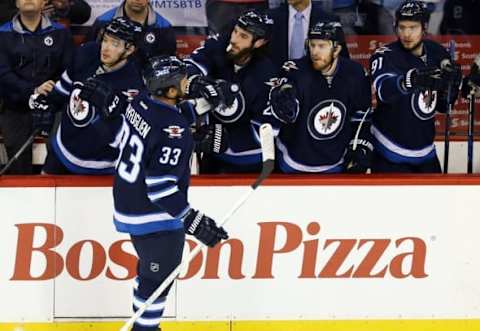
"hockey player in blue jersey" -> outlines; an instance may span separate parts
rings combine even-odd
[[[201,172],[255,172],[261,169],[261,150],[259,142],[255,137],[254,127],[259,127],[262,123],[275,120],[270,113],[266,112],[269,87],[264,83],[276,74],[276,69],[271,61],[264,53],[267,46],[271,27],[273,23],[271,19],[252,10],[245,13],[239,17],[230,35],[217,36],[207,39],[204,46],[197,49],[185,61],[190,64],[189,71],[189,94],[195,96],[196,81],[206,79],[220,79],[235,84],[241,89],[230,96],[229,107],[224,107],[213,112],[210,118],[211,122],[223,125],[229,136],[229,147],[224,153],[212,157],[208,156],[202,160]]]
[[[451,60],[449,54],[441,45],[425,38],[429,16],[424,2],[408,0],[402,3],[396,12],[396,31],[398,40],[376,50],[370,60],[370,69],[377,100],[377,106],[373,116],[371,129],[375,151],[372,166],[372,172],[440,173],[441,169],[434,145],[435,131],[435,112],[447,112],[447,104],[455,101],[461,80],[461,69]],[[452,93],[447,93],[450,87]]]
[[[307,42],[308,51],[306,57],[293,61],[288,61],[284,64],[282,78],[273,80],[270,96],[271,113],[284,123],[276,140],[278,166],[283,173],[333,173],[346,172],[365,173],[370,165],[370,156],[373,149],[369,134],[371,101],[370,82],[366,72],[360,64],[352,60],[339,56],[341,49],[341,24],[337,22],[319,22],[309,30]]]
[[[137,269],[137,285],[134,290],[133,307],[135,312],[175,268],[181,261],[186,233],[194,236],[203,243],[211,247],[229,237],[224,229],[216,225],[215,221],[191,207],[188,201],[188,191],[190,176],[190,163],[194,142],[190,129],[194,117],[181,113],[178,104],[185,95],[187,80],[186,65],[174,57],[154,57],[148,61],[144,74],[144,78],[148,93],[142,93],[135,98],[120,115],[123,120],[119,143],[121,151],[117,165],[113,188],[114,204],[114,223],[117,231],[130,234],[131,239],[139,258]],[[160,296],[135,323],[132,331],[152,331],[157,330],[165,305],[168,288]]]
[[[56,83],[54,92],[49,97],[49,102],[62,110],[62,117],[59,127],[51,138],[49,152],[43,170],[46,174],[112,174],[118,157],[118,141],[115,140],[117,132],[121,125],[120,120],[106,121],[102,119],[102,113],[79,96],[83,85],[88,78],[95,77],[107,83],[116,91],[132,95],[142,88],[143,84],[141,76],[130,57],[134,52],[137,33],[141,31],[141,27],[125,18],[121,17],[115,19],[107,25],[100,44],[93,42],[82,45],[76,52],[72,66],[63,73],[60,80]]]

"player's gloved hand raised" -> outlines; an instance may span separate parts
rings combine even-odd
[[[190,209],[187,214],[183,219],[185,231],[186,233],[194,236],[201,242],[209,247],[213,247],[222,240],[228,239],[228,235],[226,231],[221,227],[217,226],[214,220],[194,209]]]
[[[294,86],[285,78],[275,78],[270,80],[267,84],[272,86],[269,93],[269,102],[273,116],[283,123],[293,123],[295,122],[299,112],[299,106],[298,102],[296,98],[296,91]]]
[[[222,154],[228,147],[228,134],[226,130],[222,124],[208,124],[194,129],[193,136],[196,146],[196,151],[206,153]]]
[[[240,92],[240,88],[238,84],[229,82],[225,80],[219,79],[215,81],[217,90],[220,94],[221,103],[217,107],[216,111],[221,111],[228,107],[231,107],[235,101],[235,100]]]
[[[345,172],[350,173],[366,173],[371,166],[372,159],[373,145],[366,140],[362,139],[358,139],[355,151],[354,146],[353,139],[350,143],[346,154],[344,159],[345,163]]]
[[[127,98],[122,94],[116,94],[108,84],[97,78],[88,78],[80,88],[81,90],[79,98],[93,105],[99,110],[102,117],[107,118],[113,117],[119,114],[124,110],[127,103]]]
[[[41,135],[47,136],[53,125],[54,121],[54,113],[51,108],[49,104],[46,96],[42,94],[32,94],[29,99],[29,107],[32,111],[32,124],[34,129],[38,129],[41,131]]]
[[[402,85],[406,91],[417,89],[420,90],[432,90],[443,91],[448,89],[448,82],[442,78],[442,70],[437,67],[429,66],[427,67],[416,68],[408,70],[402,82]]]
[[[205,98],[210,104],[212,108],[215,108],[221,104],[225,104],[224,97],[215,80],[206,76],[198,75],[194,75],[189,77],[185,93],[188,98]]]

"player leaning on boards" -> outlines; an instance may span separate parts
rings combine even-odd
[[[141,306],[160,285],[171,272],[180,264],[185,240],[185,233],[193,235],[204,244],[212,247],[229,236],[224,229],[216,225],[215,221],[190,207],[187,197],[190,177],[190,161],[194,144],[190,127],[196,116],[179,102],[186,97],[187,76],[186,65],[175,57],[153,57],[147,62],[143,76],[147,90],[142,92],[129,103],[120,117],[124,119],[119,141],[120,153],[113,186],[114,206],[114,223],[118,232],[129,233],[138,256],[136,286],[134,290],[133,305],[134,311],[138,310]],[[136,321],[132,330],[137,331],[154,331],[158,328],[170,286],[146,310]],[[100,108],[108,107],[111,94],[101,81],[94,81],[99,84],[92,90],[90,97]],[[110,116],[118,116],[118,112],[114,112]]]
[[[135,53],[135,42],[137,33],[141,31],[141,27],[125,18],[121,17],[113,20],[106,27],[100,43],[92,42],[87,43],[78,48],[75,54],[73,63],[62,75],[61,79],[56,83],[54,91],[47,100],[38,100],[34,95],[32,104],[35,106],[44,103],[49,103],[53,106],[46,110],[38,107],[34,111],[47,114],[54,108],[62,113],[60,125],[50,140],[49,152],[43,170],[46,174],[110,174],[114,172],[115,163],[118,156],[118,148],[115,144],[116,132],[121,125],[121,120],[105,121],[103,113],[87,102],[80,99],[79,94],[89,78],[95,77],[103,81],[116,91],[134,94],[144,85],[137,68],[131,59],[131,55]]]
[[[372,172],[441,173],[441,168],[434,146],[435,128],[434,117],[436,112],[447,112],[449,102],[454,104],[462,78],[460,68],[451,60],[447,51],[439,44],[425,38],[429,14],[423,2],[410,0],[402,3],[396,12],[396,31],[398,40],[376,50],[370,60],[370,69],[377,100],[377,107],[373,115],[371,130],[375,149],[372,165]],[[447,91],[451,87],[451,94]]]
[[[335,173],[344,172],[365,173],[370,165],[370,156],[373,148],[370,139],[369,127],[371,102],[370,83],[368,76],[360,64],[339,55],[341,51],[342,30],[340,22],[319,22],[310,29],[307,41],[307,55],[300,59],[286,62],[283,67],[283,78],[271,80],[270,107],[272,114],[285,124],[281,129],[276,141],[278,165],[283,173]]]

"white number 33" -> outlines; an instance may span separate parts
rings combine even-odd
[[[162,149],[162,154],[160,158],[159,157],[159,162],[162,164],[169,164],[173,166],[177,165],[182,151],[180,148],[173,148],[166,146],[165,145]]]

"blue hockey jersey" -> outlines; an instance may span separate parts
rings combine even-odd
[[[160,231],[182,228],[184,223],[180,220],[189,209],[187,194],[190,176],[190,160],[193,149],[193,140],[190,130],[190,122],[181,114],[179,109],[152,99],[148,95],[142,94],[134,99],[122,116],[123,121],[120,144],[121,152],[116,171],[113,189],[114,201],[114,223],[118,232],[125,232],[135,235],[140,235]]]
[[[298,60],[286,62],[284,66],[285,76],[292,81],[296,89],[300,108],[299,114],[295,123],[283,126],[276,141],[278,163],[281,170],[287,173],[305,172],[318,173],[340,172],[343,170],[344,156],[350,140],[354,137],[358,125],[365,116],[365,120],[369,122],[368,113],[371,103],[370,81],[365,71],[361,65],[349,59],[339,57],[335,73],[330,77],[326,77],[319,71],[313,69],[308,56]]]
[[[224,124],[229,134],[229,147],[224,153],[219,155],[220,159],[231,164],[240,164],[251,165],[261,163],[261,150],[256,131],[261,124],[266,122],[273,123],[274,129],[280,124],[267,110],[267,101],[270,87],[265,83],[277,73],[271,60],[263,56],[255,56],[243,67],[236,66],[227,56],[226,49],[230,40],[226,37],[212,37],[207,39],[204,46],[197,49],[185,61],[193,65],[197,72],[215,79],[222,79],[239,85],[241,92],[240,96],[233,105],[222,113],[213,112],[211,118],[213,122]]]
[[[418,57],[403,48],[399,40],[376,50],[370,60],[370,70],[376,95],[377,106],[373,116],[371,128],[375,150],[391,162],[398,163],[418,164],[436,157],[434,144],[435,128],[434,117],[436,111],[445,112],[447,108],[446,100],[441,97],[440,91],[422,91],[418,89],[406,92],[399,84],[409,69],[430,66],[440,67],[441,60],[449,58],[447,51],[440,45],[432,41],[424,40],[424,56]]]
[[[85,101],[81,101],[78,96],[81,90],[75,87],[90,77],[96,77],[108,83],[115,92],[126,92],[134,95],[142,88],[143,82],[136,66],[130,61],[119,69],[109,72],[104,71],[101,66],[100,57],[100,45],[93,42],[85,44],[78,49],[74,57],[73,65],[64,72],[55,87],[55,94],[62,96],[68,101],[65,110],[62,114],[61,123],[51,141],[52,150],[65,167],[74,173],[83,174],[113,174],[118,155],[118,138],[116,138],[118,131],[121,126],[121,118],[116,118],[106,120],[102,119],[96,110]]]

